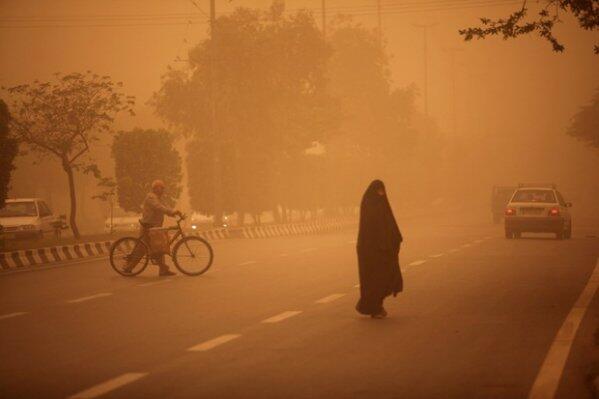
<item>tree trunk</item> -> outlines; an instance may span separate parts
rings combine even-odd
[[[63,160],[63,168],[67,174],[69,186],[70,202],[70,217],[69,221],[71,229],[75,238],[78,240],[81,236],[77,226],[76,220],[77,204],[76,196],[74,179],[73,170],[71,166],[67,162]]]

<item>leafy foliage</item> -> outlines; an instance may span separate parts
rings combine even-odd
[[[68,178],[71,204],[70,225],[76,238],[80,236],[76,221],[76,201],[74,172],[90,166],[89,153],[90,147],[102,137],[112,133],[111,126],[117,113],[125,111],[133,115],[134,97],[124,95],[120,90],[122,83],[114,83],[109,76],[100,76],[89,71],[85,73],[73,73],[65,75],[56,74],[56,79],[51,82],[36,82],[5,88],[11,97],[14,113],[11,125],[12,135],[20,142],[25,144],[41,157],[53,157],[58,158]]]
[[[544,0],[544,7],[540,10],[536,19],[531,21],[524,20],[528,13],[527,1],[525,0],[521,8],[507,17],[494,20],[487,18],[481,18],[482,26],[463,29],[459,31],[466,41],[472,40],[473,38],[482,39],[488,36],[500,35],[505,39],[513,38],[535,32],[541,37],[550,42],[554,51],[559,52],[564,51],[565,47],[553,34],[555,24],[561,22],[560,12],[569,12],[577,19],[580,27],[586,30],[595,30],[599,28],[599,6],[596,0]],[[594,52],[599,55],[599,45],[594,45]]]
[[[17,142],[9,136],[9,124],[11,117],[6,104],[4,101],[0,100],[0,209],[4,206],[8,191],[10,181],[11,173],[14,168],[13,161],[17,154],[18,148]]]
[[[173,135],[164,130],[151,130],[135,129],[131,131],[119,132],[114,138],[112,146],[112,155],[115,161],[115,167],[116,189],[119,205],[126,211],[140,212],[142,203],[146,195],[151,189],[151,182],[157,179],[163,180],[166,186],[164,201],[172,205],[181,193],[181,158],[174,148],[174,139]],[[107,188],[110,188],[110,181],[106,181]]]
[[[571,126],[569,128],[567,133],[572,136],[586,143],[592,147],[599,148],[599,87],[595,92],[590,104],[582,107],[577,114],[573,117]]]
[[[231,211],[256,213],[274,206],[281,201],[279,182],[291,176],[281,176],[282,165],[301,154],[317,140],[322,140],[335,124],[335,105],[326,92],[325,68],[330,52],[310,13],[304,12],[284,15],[279,2],[268,13],[241,7],[232,14],[218,18],[213,39],[201,42],[190,53],[190,70],[185,72],[170,70],[164,77],[162,87],[154,96],[153,101],[159,116],[178,129],[193,137],[188,165],[191,201],[195,209],[211,214],[219,213],[219,206]],[[211,99],[214,103],[217,125],[211,126]],[[216,199],[215,191],[220,192],[222,198]]]

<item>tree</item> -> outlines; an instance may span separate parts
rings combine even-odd
[[[313,141],[321,139],[332,125],[332,102],[324,90],[326,61],[331,53],[311,14],[305,11],[285,15],[280,2],[267,12],[239,7],[233,14],[218,17],[212,39],[201,42],[189,54],[189,71],[168,71],[163,80],[161,89],[154,95],[153,101],[158,115],[171,125],[193,137],[194,154],[204,155],[189,157],[190,194],[193,208],[217,216],[225,208],[233,211],[257,213],[275,206],[282,198],[274,182],[289,177],[279,176],[281,164],[312,145]],[[217,121],[215,131],[211,124],[212,99],[215,103]],[[213,194],[216,190],[223,194],[217,199]]]
[[[329,177],[329,181],[337,182],[327,195],[327,201],[332,206],[346,207],[355,204],[366,184],[376,176],[396,178],[410,148],[414,148],[415,132],[411,127],[411,119],[415,111],[415,88],[393,88],[389,66],[389,57],[385,47],[376,30],[369,29],[349,19],[341,18],[331,23],[330,44],[334,52],[328,63],[329,89],[332,96],[338,100],[342,119],[337,135],[327,138],[325,142]]]
[[[127,211],[140,212],[142,203],[146,195],[150,191],[152,181],[159,179],[164,181],[166,186],[164,197],[166,203],[173,206],[181,191],[181,158],[174,147],[174,139],[173,135],[164,130],[151,130],[135,129],[131,131],[119,132],[114,138],[112,146],[112,156],[115,162],[115,173],[117,194],[120,207]]]
[[[564,12],[572,14],[578,21],[580,28],[587,30],[595,30],[599,28],[599,7],[596,0],[543,0],[544,5],[538,13],[537,18],[530,21],[525,20],[528,13],[527,1],[524,0],[521,8],[507,17],[494,20],[487,18],[481,18],[482,26],[468,28],[458,31],[467,42],[474,38],[483,39],[488,36],[502,35],[504,39],[514,38],[535,32],[541,37],[550,42],[555,52],[564,52],[565,46],[552,34],[555,24],[561,22],[560,13]],[[594,45],[594,52],[599,55],[599,45]]]
[[[590,104],[582,107],[576,115],[572,118],[572,123],[567,132],[567,134],[576,138],[581,141],[585,142],[592,147],[599,148],[599,88],[597,88]]]
[[[11,117],[6,104],[4,101],[0,100],[0,208],[4,207],[7,196],[10,181],[11,173],[14,168],[13,161],[17,154],[18,149],[17,142],[9,136],[9,125]]]
[[[92,166],[89,152],[94,143],[112,133],[111,125],[117,112],[127,111],[133,116],[134,98],[120,92],[121,83],[114,83],[109,76],[100,76],[89,71],[85,73],[73,73],[65,75],[56,74],[56,79],[51,82],[43,82],[35,81],[31,84],[18,85],[6,89],[12,97],[13,118],[11,124],[12,133],[17,140],[27,145],[41,157],[57,157],[68,179],[70,202],[70,225],[75,237],[80,239],[80,233],[77,224],[77,213],[75,172]]]

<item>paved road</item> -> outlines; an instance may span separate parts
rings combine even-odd
[[[400,221],[406,241],[400,253],[406,288],[402,295],[385,303],[391,317],[380,321],[360,316],[352,309],[358,297],[354,232],[307,237],[215,242],[217,258],[213,269],[201,277],[158,278],[155,268],[134,279],[115,276],[104,259],[47,270],[0,276],[0,398],[106,397],[120,398],[526,398],[555,345],[555,338],[591,279],[599,258],[599,238],[588,237],[598,229],[579,229],[568,242],[539,237],[505,241],[499,228],[484,223],[430,220]],[[599,305],[596,294],[581,324],[557,390],[556,397],[591,397],[585,379],[593,362],[586,347],[596,329]]]

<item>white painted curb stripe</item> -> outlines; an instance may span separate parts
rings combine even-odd
[[[261,322],[264,323],[276,323],[295,316],[303,312],[301,311],[287,311],[282,313],[266,319]]]
[[[94,295],[88,296],[70,300],[66,301],[69,303],[79,303],[99,298],[114,295],[111,293],[100,293]]]
[[[144,377],[149,373],[127,373],[122,375],[95,386],[69,397],[71,399],[86,399],[95,398],[117,389],[123,386],[138,380]]]
[[[430,258],[438,258],[443,256],[445,254],[441,253],[439,254],[437,254],[429,255]]]
[[[3,314],[5,315],[0,315],[0,320],[16,317],[21,316],[27,314],[27,312],[13,312],[15,313]]]
[[[240,337],[242,335],[236,334],[226,334],[210,340],[204,342],[194,346],[188,349],[188,351],[207,351],[221,345],[231,341]]]
[[[581,322],[592,299],[599,285],[599,257],[592,274],[584,289],[563,323],[556,336],[549,350],[528,396],[529,399],[549,399],[554,397],[557,389],[572,345]]]
[[[338,299],[346,295],[347,294],[333,294],[328,296],[327,296],[316,301],[314,303],[321,304],[329,303]]]

